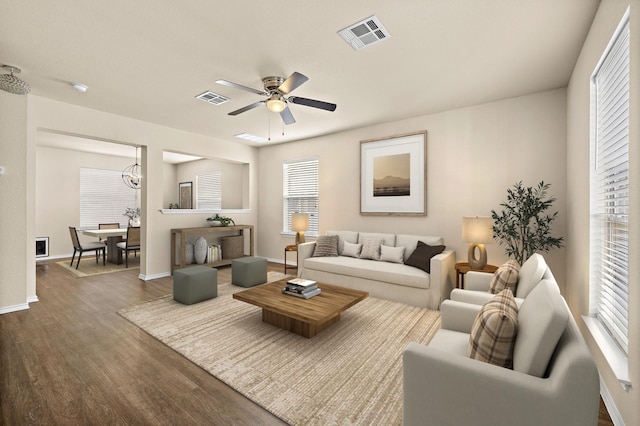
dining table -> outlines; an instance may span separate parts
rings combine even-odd
[[[121,264],[123,262],[122,257],[117,247],[117,243],[125,236],[127,235],[127,228],[120,228],[116,229],[96,229],[84,230],[82,231],[84,235],[107,239],[107,261],[117,264]]]

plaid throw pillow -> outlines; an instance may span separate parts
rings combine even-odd
[[[504,289],[482,307],[473,324],[469,340],[468,353],[470,358],[508,368],[513,368],[513,353],[518,323],[518,309],[510,289]]]
[[[515,293],[518,280],[520,265],[514,260],[509,260],[498,268],[493,276],[489,286],[489,292],[496,295],[506,288],[509,288],[514,295]]]
[[[312,257],[338,257],[337,245],[338,247],[338,235],[333,235],[331,236],[321,236],[317,238],[316,243]]]

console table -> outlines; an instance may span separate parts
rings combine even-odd
[[[197,264],[185,265],[185,248],[186,242],[190,239],[195,240],[198,236],[209,237],[216,237],[220,234],[241,235],[245,237],[247,230],[249,234],[249,256],[254,256],[254,248],[253,225],[233,225],[233,226],[182,228],[171,229],[171,271],[191,266],[195,266]],[[217,261],[204,263],[204,266],[216,267],[220,266],[231,265],[233,259],[222,259]]]

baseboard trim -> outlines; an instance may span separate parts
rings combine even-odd
[[[27,298],[27,303],[30,303],[39,302],[39,297],[38,299],[37,295],[32,296]]]
[[[0,308],[0,314],[4,314],[23,310],[29,309],[29,304],[27,303],[23,303],[25,304],[21,304],[10,306]]]
[[[150,280],[162,278],[171,276],[171,272],[162,272],[162,273],[146,275],[147,274],[139,274],[138,278],[144,281],[150,281]]]
[[[624,425],[625,423],[621,415],[616,406],[612,396],[609,391],[603,378],[599,374],[600,382],[600,394],[609,414],[610,417],[614,425]]]

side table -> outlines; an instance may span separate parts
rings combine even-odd
[[[464,277],[467,272],[472,271],[491,273],[494,273],[498,268],[498,266],[492,265],[487,264],[484,268],[480,269],[474,269],[470,267],[468,262],[458,262],[455,264],[456,276],[456,288],[464,288]]]
[[[285,246],[284,251],[284,271],[285,275],[287,273],[287,269],[297,269],[298,258],[297,257],[297,246],[298,245],[294,244],[293,245],[289,245]],[[287,253],[290,252],[296,252],[296,265],[295,267],[289,266],[287,264]]]

